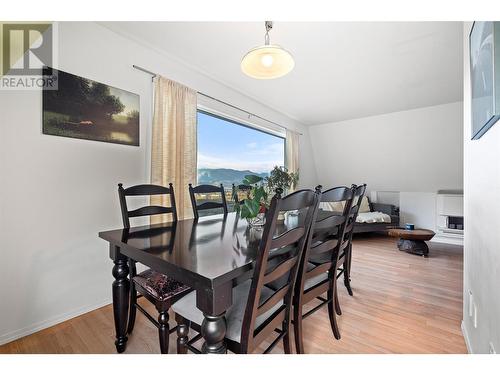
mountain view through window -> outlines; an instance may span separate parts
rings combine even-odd
[[[199,111],[197,120],[198,132],[198,184],[205,184],[218,185],[222,183],[226,190],[230,190],[232,184],[240,184],[245,175],[252,174],[266,177],[274,166],[284,166],[285,139],[254,129]]]

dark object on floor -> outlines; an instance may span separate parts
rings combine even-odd
[[[424,242],[430,240],[434,237],[435,233],[433,231],[426,229],[422,229],[408,230],[401,228],[392,228],[394,229],[389,229],[388,234],[390,236],[399,238],[398,243],[398,247],[400,251],[405,251],[412,254],[421,255],[427,257],[429,252],[428,245]]]

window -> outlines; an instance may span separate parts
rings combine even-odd
[[[252,174],[266,177],[274,166],[284,166],[285,139],[281,137],[255,129],[251,127],[199,110],[197,116],[198,153],[197,159],[198,167],[197,175],[199,184],[224,185],[229,199],[232,184],[240,184],[245,175]]]

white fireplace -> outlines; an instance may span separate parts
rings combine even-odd
[[[459,244],[463,243],[464,224],[463,211],[463,191],[442,190],[437,193],[437,204],[436,211],[437,215],[436,222],[436,235],[440,237],[445,238],[451,242]]]

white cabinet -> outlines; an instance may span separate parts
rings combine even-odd
[[[463,194],[455,193],[438,193],[436,201],[436,241],[444,240],[459,244],[463,243]]]
[[[437,215],[461,217],[463,216],[463,195],[459,195],[437,194]]]

